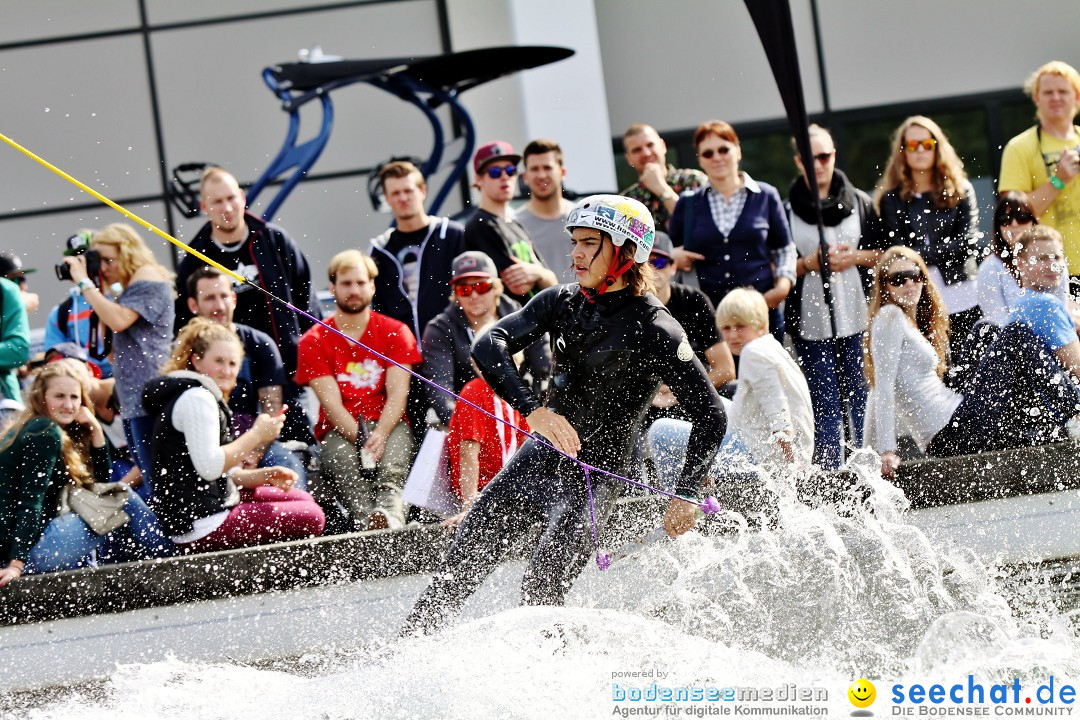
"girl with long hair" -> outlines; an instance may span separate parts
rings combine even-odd
[[[298,475],[286,467],[242,468],[244,458],[258,448],[264,448],[279,436],[285,419],[284,412],[276,416],[260,414],[250,429],[234,440],[231,436],[231,412],[226,404],[243,361],[243,348],[238,336],[229,327],[201,318],[193,318],[178,334],[172,356],[162,368],[163,376],[147,384],[142,401],[154,420],[153,465],[157,485],[152,503],[164,529],[178,546],[187,551],[216,550],[321,535],[325,522],[323,512],[308,493],[292,488]]]
[[[865,365],[870,388],[863,441],[881,455],[883,476],[891,478],[898,467],[897,440],[902,433],[910,435],[922,451],[932,456],[950,456],[1039,444],[1064,435],[1066,423],[1080,408],[1080,391],[1027,321],[1009,322],[983,356],[961,394],[944,384],[950,320],[923,257],[908,247],[895,246],[886,251],[875,267]],[[1037,414],[1027,412],[1032,406],[1042,409]]]
[[[473,355],[485,380],[553,447],[592,466],[625,476],[630,469],[633,445],[642,417],[662,382],[667,384],[695,419],[685,463],[674,491],[685,497],[696,497],[725,431],[725,418],[720,399],[682,330],[651,292],[654,280],[648,261],[654,238],[652,215],[642,203],[621,196],[599,195],[582,199],[566,220],[577,283],[549,288],[536,295],[522,310],[500,319],[474,344]],[[539,520],[546,525],[522,581],[522,603],[558,605],[592,553],[588,518],[591,495],[598,523],[604,521],[623,489],[623,484],[598,473],[591,474],[591,493],[582,467],[530,438],[474,500],[433,580],[412,611],[405,628],[409,632],[432,630],[459,607],[499,562],[514,537]],[[551,333],[554,359],[552,388],[544,404],[518,375],[512,356],[547,333]],[[664,526],[673,537],[694,526],[696,506],[673,498],[665,513]]]
[[[0,551],[6,564],[0,571],[0,586],[26,572],[61,570],[83,563],[105,542],[130,529],[139,543],[152,555],[167,554],[172,544],[159,533],[156,519],[139,497],[128,490],[129,499],[122,508],[130,517],[130,527],[98,536],[74,511],[59,515],[60,496],[66,485],[83,487],[110,480],[109,450],[100,424],[95,417],[84,371],[70,359],[47,364],[37,374],[28,393],[27,406],[0,438],[0,524]]]
[[[964,354],[963,342],[980,316],[976,280],[968,274],[978,256],[978,207],[972,185],[968,180],[962,162],[942,129],[932,120],[924,116],[914,116],[906,119],[895,132],[888,164],[877,188],[874,201],[886,235],[891,243],[912,248],[925,260],[931,281],[937,289],[949,315],[953,341],[950,346],[951,364],[965,366],[975,361]]]

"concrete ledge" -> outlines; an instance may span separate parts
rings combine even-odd
[[[360,533],[249,548],[56,573],[26,576],[0,589],[0,625],[10,625],[313,586],[403,575],[432,573],[449,544],[452,536],[436,525],[401,530]],[[906,462],[899,470],[896,484],[903,489],[915,509],[1080,488],[1080,443],[1066,443],[952,458]],[[621,500],[602,531],[601,544],[610,551],[657,528],[667,500],[650,497]],[[512,547],[507,558],[525,558],[537,538],[539,526]]]
[[[914,509],[1075,489],[1080,487],[1080,444],[1072,441],[1052,445],[1018,449],[941,459],[933,459],[904,462],[898,470],[896,483],[905,493]]]
[[[423,526],[394,531],[365,532],[248,548],[53,573],[25,576],[0,589],[0,626],[121,611],[328,584],[433,572],[453,537],[439,526]],[[602,541],[606,547],[616,547],[655,528],[665,503],[655,497],[622,500],[604,528]],[[523,558],[540,533],[538,526],[511,549],[510,558]]]

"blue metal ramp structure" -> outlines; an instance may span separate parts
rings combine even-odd
[[[464,174],[476,144],[474,124],[459,97],[463,92],[495,79],[562,60],[574,55],[574,51],[566,48],[539,46],[509,46],[478,49],[435,56],[284,63],[263,69],[263,81],[280,100],[289,120],[286,138],[276,157],[246,192],[250,206],[268,185],[281,181],[281,185],[262,213],[264,219],[271,219],[295,187],[314,165],[328,142],[334,123],[333,91],[359,83],[364,83],[388,92],[418,108],[428,120],[433,130],[432,148],[419,169],[428,178],[441,168],[448,144],[454,137],[455,123],[462,139],[460,151],[451,160],[451,171],[430,199],[428,211],[436,215],[452,188]],[[187,163],[174,168],[171,185],[173,205],[188,218],[198,215],[198,180],[207,163]],[[317,100],[322,104],[322,120],[317,135],[300,142],[300,107]],[[444,121],[435,111],[444,105],[450,109],[449,121]]]

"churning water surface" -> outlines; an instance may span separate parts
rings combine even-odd
[[[1048,677],[1080,679],[1080,645],[1070,611],[1061,607],[1063,596],[1044,581],[1019,581],[983,564],[965,547],[938,547],[903,519],[904,498],[893,486],[863,474],[875,491],[868,503],[812,509],[797,502],[782,480],[770,480],[780,497],[780,523],[774,530],[752,530],[739,515],[721,519],[731,530],[710,535],[692,533],[676,541],[656,540],[621,550],[611,568],[602,573],[591,565],[577,582],[565,608],[513,608],[519,564],[498,573],[471,605],[472,616],[432,636],[399,640],[385,636],[348,648],[265,665],[197,664],[172,661],[120,667],[103,684],[67,690],[35,707],[10,711],[5,717],[62,720],[121,718],[281,720],[299,718],[610,718],[628,705],[614,702],[612,693],[631,686],[696,687],[826,688],[828,716],[847,717],[853,709],[844,692],[861,676],[877,683],[880,698],[893,683],[975,681],[987,686],[1000,682],[1042,683]],[[706,704],[682,703],[680,717],[692,717]]]

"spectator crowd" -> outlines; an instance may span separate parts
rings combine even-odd
[[[443,521],[451,529],[525,440],[529,422],[480,377],[470,355],[475,340],[546,288],[577,282],[565,225],[574,206],[563,189],[567,168],[558,142],[536,138],[519,154],[508,141],[487,142],[472,157],[476,208],[464,223],[425,213],[426,179],[409,161],[393,161],[378,169],[378,184],[395,218],[390,230],[332,257],[325,280],[314,277],[302,248],[284,229],[250,214],[238,179],[221,166],[204,172],[198,193],[207,221],[187,243],[221,268],[187,254],[174,272],[160,265],[135,229],[119,223],[71,236],[59,271],[73,287],[47,315],[44,356],[29,357],[28,315],[39,306],[18,256],[0,255],[0,583],[30,573],[348,532],[390,529],[441,519],[402,497],[407,483],[425,487],[444,480],[459,504]],[[658,131],[641,122],[623,136],[624,156],[639,178],[620,194],[645,204],[657,226],[649,262],[655,295],[685,332],[678,359],[697,362],[726,401],[728,421],[712,480],[718,484],[744,481],[732,468],[837,470],[851,448],[870,447],[881,455],[883,476],[892,478],[905,455],[950,456],[1080,438],[1080,126],[1080,73],[1056,60],[1038,69],[1027,84],[1038,122],[1004,147],[991,236],[984,241],[978,229],[980,202],[948,137],[932,118],[913,115],[896,129],[878,186],[866,193],[836,167],[836,147],[827,128],[809,127],[812,168],[793,152],[793,182],[780,190],[747,174],[736,128],[717,119],[701,123],[692,136],[699,168],[674,168]],[[680,474],[694,418],[662,384],[633,444],[638,480],[672,488]],[[522,380],[540,394],[558,377],[559,351],[544,334],[513,358]],[[323,325],[316,293],[325,284],[335,307]],[[529,199],[514,209],[520,180]]]

